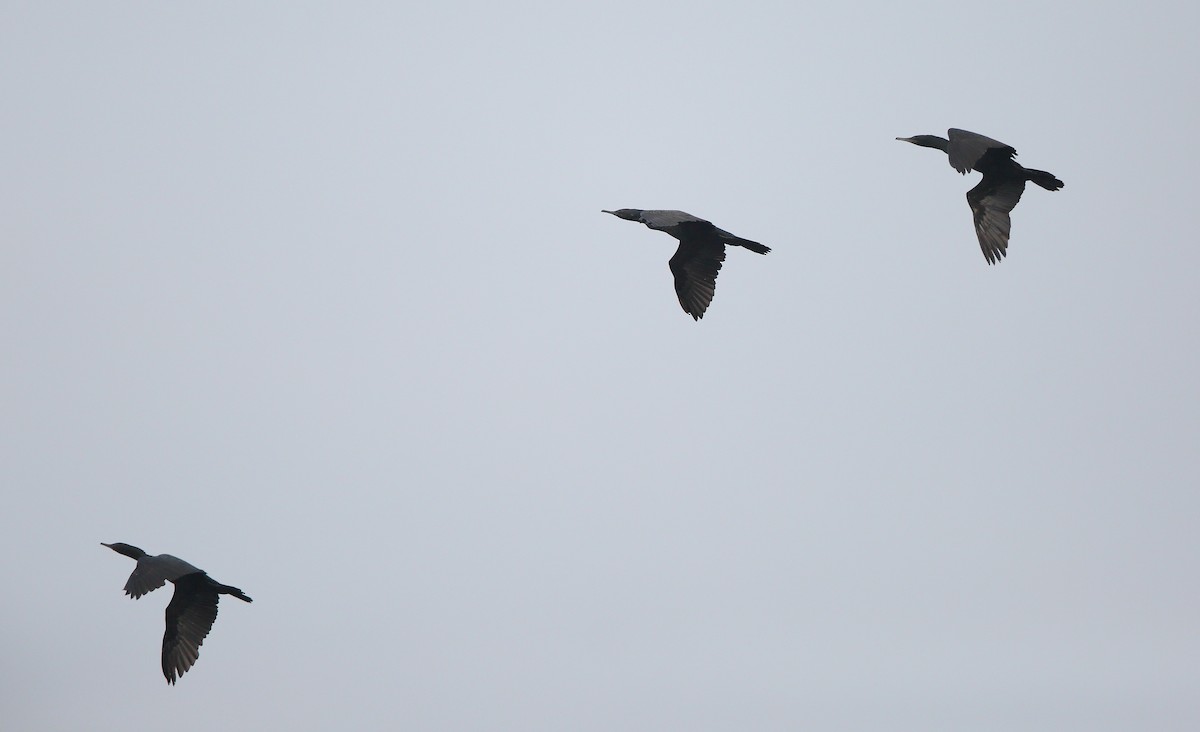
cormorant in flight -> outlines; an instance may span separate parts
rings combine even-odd
[[[1005,256],[1010,234],[1010,213],[1017,204],[1024,190],[1026,180],[1048,190],[1055,191],[1063,187],[1064,183],[1049,172],[1024,168],[1013,159],[1017,152],[1013,147],[979,134],[959,129],[948,129],[949,140],[933,135],[919,135],[907,138],[896,138],[916,145],[938,149],[947,153],[950,165],[964,175],[972,169],[983,174],[982,180],[966,194],[973,216],[979,242],[984,255],[989,264],[997,263]]]
[[[756,242],[738,237],[715,226],[710,222],[678,210],[656,210],[620,209],[615,211],[602,211],[627,220],[641,222],[651,229],[666,232],[680,241],[677,251],[669,261],[669,267],[674,276],[676,293],[683,310],[697,320],[702,318],[714,296],[716,278],[724,260],[726,245],[740,246],[759,254],[768,254],[770,248]]]
[[[175,586],[174,594],[165,611],[165,630],[162,649],[162,671],[168,683],[172,684],[196,663],[200,646],[209,632],[217,616],[219,595],[228,594],[246,602],[253,601],[238,588],[218,583],[201,570],[180,559],[166,554],[151,556],[139,548],[125,543],[101,544],[136,560],[137,565],[124,587],[127,595],[137,599],[171,581]]]

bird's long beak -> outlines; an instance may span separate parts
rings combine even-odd
[[[603,213],[608,213],[614,215],[616,215],[614,211],[606,210],[602,210]]]

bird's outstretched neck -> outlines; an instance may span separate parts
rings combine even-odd
[[[896,140],[909,142],[916,145],[938,149],[947,152],[949,147],[949,140],[935,135],[918,135],[911,137],[897,137]]]
[[[602,212],[610,214],[626,220],[637,221],[642,221],[643,210],[637,209],[619,209],[617,210],[602,210]]]
[[[137,560],[148,555],[140,548],[121,542],[109,544],[101,541],[101,545],[105,546],[121,554]]]

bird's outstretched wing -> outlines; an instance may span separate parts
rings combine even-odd
[[[130,576],[124,588],[125,593],[135,600],[163,586],[166,581],[165,577],[152,571],[148,571],[140,562],[138,566]]]
[[[950,165],[959,172],[965,174],[971,170],[980,170],[980,160],[991,150],[998,151],[992,155],[1000,155],[1009,159],[1017,152],[1011,147],[1001,142],[977,133],[959,129],[952,128],[948,130],[949,142],[947,152]]]
[[[165,612],[166,625],[162,650],[162,670],[169,684],[174,684],[198,659],[199,649],[214,624],[218,611],[218,593],[213,583],[202,572],[180,578],[175,581],[175,593]]]
[[[674,276],[675,287],[679,301],[684,311],[697,320],[701,319],[715,295],[715,282],[725,257],[725,246],[718,241],[706,240],[694,241],[681,241],[675,254],[668,263]]]
[[[978,239],[983,253],[989,264],[995,264],[1005,256],[1010,234],[1010,213],[1019,201],[1025,186],[1024,181],[1007,180],[997,183],[986,177],[966,194],[967,199],[972,210]]]
[[[180,577],[202,571],[182,560],[170,555],[163,554],[155,556],[147,556],[139,559],[137,565],[127,581],[124,589],[126,593],[136,599],[163,586],[167,580],[173,581]]]

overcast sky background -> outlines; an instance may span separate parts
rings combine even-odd
[[[1193,3],[1040,2],[1004,3],[508,3],[4,3],[0,8],[2,446],[0,724],[7,730],[790,730],[1194,730],[1200,727],[1200,503],[1196,197],[1200,9]],[[893,140],[957,126],[998,138],[1067,183],[1057,194],[1030,186],[1015,213],[1008,260],[989,268],[978,248],[964,194],[979,178],[955,174],[943,154]],[[99,541],[178,555],[254,597],[251,606],[227,598],[195,668],[170,688],[158,669],[166,588],[133,603],[120,591],[134,564]],[[697,324],[678,308],[667,267],[674,240],[599,212],[601,208],[680,208],[775,249],[767,258],[731,248],[707,317]]]

